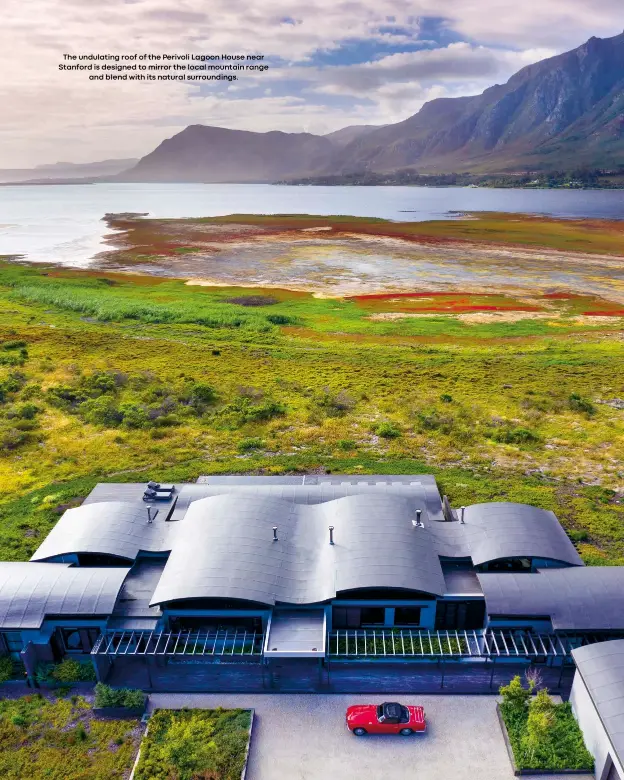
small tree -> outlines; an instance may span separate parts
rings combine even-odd
[[[195,777],[208,776],[216,769],[217,755],[217,748],[213,738],[214,732],[214,723],[194,717],[173,722],[167,731],[167,741],[163,748],[163,754],[166,760],[178,770],[180,780],[190,780]]]
[[[500,686],[499,692],[503,698],[503,706],[514,712],[522,712],[527,708],[530,697],[534,688],[534,684],[532,680],[528,680],[528,688],[524,688],[520,675],[516,675],[507,686]]]
[[[553,745],[555,718],[554,705],[548,694],[546,689],[541,689],[530,705],[525,734],[522,738],[522,745],[531,762],[538,762],[540,766],[549,766],[554,749]]]

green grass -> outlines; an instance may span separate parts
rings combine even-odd
[[[0,560],[27,560],[65,509],[83,499],[98,481],[193,480],[205,473],[432,473],[455,506],[490,500],[522,501],[554,510],[575,539],[587,563],[624,563],[624,505],[619,487],[623,485],[624,411],[600,402],[624,396],[624,344],[621,324],[580,324],[566,313],[569,302],[554,302],[564,312],[555,329],[543,321],[469,324],[452,314],[397,321],[371,321],[369,310],[352,300],[319,299],[304,293],[270,290],[276,304],[253,307],[227,301],[264,291],[190,286],[171,280],[24,266],[0,263],[0,476],[4,488],[0,502]]]
[[[250,710],[195,710],[157,710],[150,719],[148,732],[141,746],[141,755],[135,774],[135,780],[191,780],[202,777],[218,780],[239,780],[242,773],[249,736]]]
[[[137,720],[101,721],[93,719],[91,708],[83,697],[48,699],[36,694],[15,699],[0,699],[0,776],[8,780],[86,780],[107,780],[127,777],[136,756],[140,737]]]

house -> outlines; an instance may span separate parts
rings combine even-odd
[[[583,734],[586,746],[595,758],[595,775],[598,780],[624,780],[624,640],[615,640],[586,646],[572,650],[577,669],[571,691],[570,702]]]
[[[624,567],[586,567],[553,512],[522,504],[493,502],[452,509],[430,475],[390,476],[333,475],[306,477],[203,477],[196,483],[149,491],[144,484],[98,484],[81,506],[66,511],[28,563],[0,563],[0,639],[5,651],[23,659],[32,678],[37,662],[79,655],[92,658],[99,680],[172,690],[428,690],[431,686],[488,691],[531,663],[541,665],[552,689],[563,689],[572,681],[572,649],[624,636]]]

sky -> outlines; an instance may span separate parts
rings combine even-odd
[[[435,98],[476,94],[494,83],[502,83],[523,66],[576,47],[592,36],[607,37],[621,33],[624,26],[622,0],[302,0],[67,0],[4,0],[0,33],[0,168],[26,168],[59,161],[84,162],[114,158],[140,157],[190,124],[206,124],[246,130],[327,133],[352,124],[384,124],[399,121],[417,112],[424,102]],[[237,82],[185,83],[173,82],[89,81],[88,74],[58,71],[64,54],[262,54],[269,71],[243,74]]]

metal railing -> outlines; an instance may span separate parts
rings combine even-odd
[[[432,659],[447,658],[503,658],[507,657],[526,658],[571,658],[571,649],[586,644],[590,644],[605,638],[598,635],[574,635],[547,633],[536,633],[524,630],[503,629],[489,630],[444,630],[398,629],[377,629],[337,630],[329,633],[328,650],[329,656],[335,658],[428,658]]]
[[[256,632],[236,630],[217,630],[209,631],[168,632],[164,631],[106,631],[97,640],[91,652],[92,655],[119,656],[146,656],[153,655],[176,656],[261,656],[264,636],[263,632]]]

